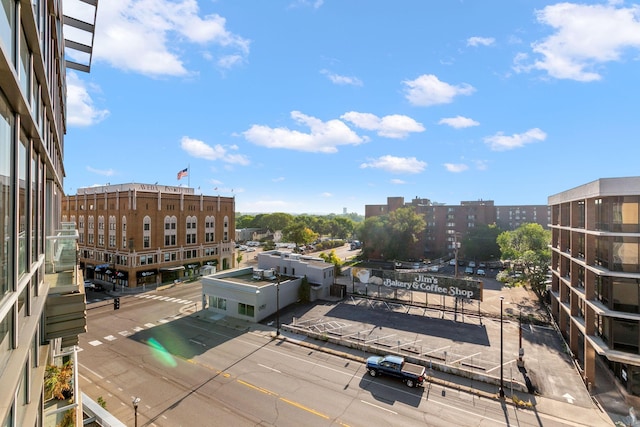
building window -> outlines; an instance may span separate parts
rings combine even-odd
[[[13,337],[14,314],[13,308],[10,308],[3,319],[0,320],[0,366],[6,366],[12,347]]]
[[[150,248],[151,246],[151,219],[149,216],[145,216],[143,220],[143,248]]]
[[[205,219],[205,243],[211,243],[215,242],[215,217],[211,216],[207,216]]]
[[[238,303],[238,314],[253,318],[254,316],[254,307],[255,306],[242,303]]]
[[[10,182],[11,164],[11,153],[13,130],[13,115],[1,92],[0,94],[0,179],[4,182]],[[13,270],[13,265],[9,261],[7,252],[4,249],[0,251],[0,296],[5,295],[9,290],[9,277]],[[11,195],[10,186],[3,184],[0,188],[0,218],[10,218]],[[2,241],[7,242],[11,241],[10,227],[4,226],[0,230]],[[11,40],[11,37],[5,38],[4,30],[6,22],[3,15],[0,12],[0,40]],[[15,2],[11,0],[2,0],[5,7],[13,11],[15,6]],[[10,19],[13,21],[13,14]],[[8,51],[12,51],[9,46]],[[2,362],[0,366],[5,366]]]
[[[225,310],[226,312],[227,306],[227,300],[223,298],[221,298],[214,296],[210,296],[209,300],[210,306],[210,308],[215,308],[221,310]]]
[[[190,216],[186,218],[186,244],[197,244],[197,218],[194,216]]]
[[[165,246],[175,246],[177,243],[177,233],[176,228],[177,220],[176,216],[165,216],[164,221],[164,232]]]

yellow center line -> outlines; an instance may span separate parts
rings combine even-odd
[[[303,405],[280,396],[276,393],[260,387],[254,385],[239,379],[236,379],[237,382],[250,388],[265,394],[273,396],[278,397],[278,399],[293,406],[325,419],[329,419],[329,416],[326,415],[307,407]]]
[[[251,384],[241,380],[237,379],[236,381],[250,388],[268,395],[277,396],[277,394],[268,390]]]
[[[296,407],[323,418],[328,419],[329,419],[329,416],[325,415],[314,410],[306,407],[302,405],[282,397],[279,397],[279,399]]]

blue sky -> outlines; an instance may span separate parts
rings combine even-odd
[[[526,0],[399,0],[393,1],[372,0],[107,0],[99,2],[91,74],[68,71],[68,124],[65,145],[65,191],[72,195],[79,187],[130,182],[188,185],[207,195],[235,196],[237,212],[342,213],[343,209],[363,214],[365,204],[385,204],[387,196],[419,197],[450,205],[465,200],[491,199],[498,205],[546,204],[548,196],[603,177],[638,176],[640,146],[640,4],[622,1],[566,3]],[[85,12],[71,0],[65,0],[65,12],[78,16]],[[177,181],[177,172],[189,167],[189,176]]]

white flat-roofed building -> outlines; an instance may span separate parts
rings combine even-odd
[[[209,317],[224,316],[258,322],[276,313],[280,309],[296,302],[300,299],[300,288],[305,277],[310,286],[310,301],[329,296],[331,286],[334,281],[334,266],[318,258],[302,256],[288,252],[268,251],[258,254],[258,267],[229,270],[211,275],[202,277],[203,297],[206,309],[211,313]]]

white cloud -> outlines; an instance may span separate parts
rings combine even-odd
[[[472,119],[461,116],[458,116],[450,118],[444,118],[439,121],[438,124],[445,124],[457,129],[478,126],[480,123]]]
[[[89,166],[87,166],[86,169],[87,171],[100,175],[107,176],[111,176],[115,175],[115,171],[112,169],[100,170],[102,169],[96,169]]]
[[[475,92],[475,88],[468,84],[464,84],[456,86],[440,81],[435,75],[425,75],[420,76],[414,80],[408,80],[403,82],[407,87],[405,90],[405,96],[411,104],[419,106],[427,106],[451,103],[456,96],[461,95],[470,95]]]
[[[475,160],[474,162],[477,170],[479,170],[483,171],[488,169],[488,162],[485,160]]]
[[[336,84],[341,85],[345,85],[362,86],[363,84],[361,80],[356,77],[346,76],[336,74],[329,71],[329,70],[324,69],[320,71],[320,72],[328,77],[330,81]]]
[[[465,164],[461,164],[445,163],[444,166],[448,172],[459,173],[468,170],[468,166]]]
[[[635,5],[629,8],[617,7],[618,3],[586,5],[565,2],[548,6],[536,12],[538,22],[552,27],[556,32],[543,40],[532,44],[533,52],[542,57],[528,66],[523,66],[521,62],[527,57],[520,54],[515,59],[514,69],[519,72],[528,70],[532,68],[546,71],[550,76],[560,79],[570,79],[585,82],[599,80],[601,76],[597,69],[603,63],[620,60],[623,52],[628,52],[632,49],[640,50],[640,6]]]
[[[246,156],[239,154],[230,153],[229,150],[236,146],[226,147],[219,145],[211,146],[199,140],[184,136],[181,140],[181,148],[190,155],[197,158],[202,158],[213,161],[220,160],[226,163],[242,165],[246,167],[250,162]]]
[[[333,194],[329,192],[322,192],[320,196],[324,198],[328,198],[333,197]]]
[[[391,178],[390,183],[397,185],[401,185],[406,184],[406,181],[399,179],[392,179]]]
[[[324,1],[325,0],[294,0],[289,6],[290,8],[303,7],[311,7],[315,9],[319,8],[323,5]]]
[[[425,130],[424,126],[408,116],[402,115],[390,115],[380,118],[372,113],[361,113],[352,111],[344,114],[339,118],[350,122],[356,126],[363,129],[376,131],[379,136],[390,138],[405,138],[412,132],[422,132]]]
[[[493,136],[484,138],[484,142],[490,147],[492,151],[504,151],[522,147],[527,144],[546,140],[547,134],[538,128],[533,128],[521,134],[516,134],[509,136],[507,136],[500,132]]]
[[[359,136],[341,121],[336,119],[325,122],[297,111],[292,111],[291,116],[296,122],[309,128],[311,133],[306,133],[282,127],[276,128],[260,125],[254,125],[242,134],[246,139],[254,144],[271,148],[281,148],[309,152],[334,153],[338,151],[337,147],[341,145],[357,145],[367,141],[367,139]]]
[[[197,44],[201,47],[218,49],[222,52],[232,51],[233,55],[220,54],[219,65],[225,68],[242,61],[249,53],[250,41],[227,31],[225,18],[215,14],[200,16],[197,0],[113,0],[100,3],[98,10],[98,22],[96,28],[96,40],[94,44],[94,60],[107,62],[116,68],[153,76],[172,75],[176,76],[188,74],[180,52],[187,51],[190,47],[183,47],[183,43]]]
[[[279,177],[274,178],[273,177],[272,182],[281,182],[285,180],[285,178],[281,176]]]
[[[109,110],[96,108],[85,83],[73,72],[67,72],[67,122],[69,126],[77,126],[79,127],[90,126],[100,122],[110,115]]]
[[[494,44],[496,39],[492,38],[484,37],[479,37],[475,36],[477,37],[470,37],[467,41],[467,46],[489,46]]]
[[[366,168],[381,169],[393,173],[411,173],[413,174],[422,172],[426,168],[427,163],[416,159],[415,157],[397,157],[389,155],[382,156],[377,159],[372,159],[369,161],[360,165],[361,168]]]

